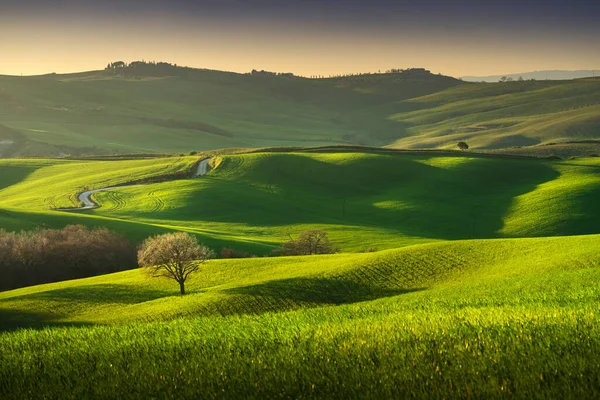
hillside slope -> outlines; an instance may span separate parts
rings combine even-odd
[[[584,79],[572,81],[511,82],[505,83],[463,85],[424,97],[403,101],[404,107],[411,105],[414,111],[395,113],[390,119],[408,126],[406,135],[393,143],[391,147],[407,148],[454,147],[458,141],[467,141],[471,147],[485,149],[526,146],[579,139],[598,139],[600,134],[600,79]]]
[[[537,280],[546,275],[578,275],[583,270],[596,275],[600,270],[600,256],[595,250],[600,244],[600,235],[570,237],[457,241],[413,246],[376,253],[260,259],[223,260],[211,261],[192,277],[187,287],[188,295],[181,297],[174,281],[149,277],[137,270],[123,272],[96,277],[30,287],[0,293],[0,312],[3,328],[64,324],[119,323],[160,321],[183,317],[265,313],[311,307],[347,304],[389,297],[411,309],[426,298],[433,305],[447,294],[458,293],[461,287],[468,292],[480,292],[478,302],[483,304],[488,296],[502,294],[504,304],[540,302],[535,296],[544,293],[546,307],[553,302],[565,302],[577,293],[544,292],[539,282],[512,300],[504,290],[515,290],[513,281]],[[503,289],[490,286],[493,282],[507,287]]]
[[[467,397],[503,398],[508,395],[526,398],[567,397],[593,397],[600,392],[596,355],[600,348],[600,339],[597,332],[600,268],[598,235],[577,237],[468,241],[424,245],[372,254],[210,262],[191,283],[192,295],[176,296],[177,288],[168,282],[144,278],[136,271],[0,293],[0,314],[4,329],[72,324],[78,327],[0,333],[0,395],[22,398],[37,392],[49,397],[123,396],[177,396],[182,398],[211,397],[238,398],[281,398],[296,397],[329,398],[334,394],[348,398],[381,397]],[[109,328],[91,325],[117,323]]]
[[[184,152],[222,148],[240,148],[274,146],[307,146],[331,144],[356,144],[413,148],[452,147],[460,140],[467,140],[473,148],[489,149],[532,145],[557,141],[599,138],[600,80],[515,82],[488,84],[466,83],[449,77],[427,73],[370,74],[326,79],[309,79],[297,77],[248,74],[173,68],[173,76],[154,76],[150,74],[114,74],[108,71],[34,77],[0,77],[0,156],[169,152]]]
[[[313,145],[339,143],[359,143],[379,146],[390,142],[403,127],[398,124],[391,124],[379,115],[370,113],[357,118],[353,115],[361,109],[433,93],[461,83],[453,78],[428,74],[422,77],[402,74],[374,75],[322,80],[293,77],[244,75],[217,71],[193,70],[190,74],[183,76],[114,75],[106,71],[69,75],[52,75],[36,77],[0,77],[0,138],[4,143],[0,148],[13,155],[50,155],[64,153],[79,154],[173,152],[238,147],[259,147],[279,145]]]
[[[219,165],[205,177],[162,182],[98,193],[94,197],[102,206],[98,209],[75,213],[52,211],[53,207],[73,206],[75,197],[84,187],[95,188],[130,182],[139,174],[146,176],[190,168],[197,159],[193,157],[137,161],[0,161],[0,169],[11,172],[0,176],[0,220],[6,229],[31,228],[41,223],[46,226],[61,227],[68,223],[82,223],[90,226],[103,225],[139,240],[151,234],[173,230],[192,232],[212,248],[232,247],[259,255],[267,254],[282,242],[308,229],[323,229],[346,251],[359,251],[373,247],[383,249],[440,240],[585,234],[599,233],[600,214],[596,205],[600,196],[600,159],[594,158],[571,161],[549,161],[487,157],[364,153],[318,153],[257,153],[221,156],[214,160]]]

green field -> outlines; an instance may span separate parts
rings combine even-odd
[[[150,278],[137,270],[0,292],[0,398],[82,398],[91,397],[278,398],[503,397],[534,398],[594,398],[600,394],[600,369],[595,361],[600,345],[597,327],[600,322],[600,159],[544,160],[457,153],[363,152],[313,150],[290,152],[267,151],[213,154],[211,171],[204,177],[190,178],[197,162],[207,155],[112,161],[37,159],[0,160],[0,227],[11,230],[79,224],[109,227],[138,242],[150,234],[180,230],[190,232],[217,251],[224,247],[266,256],[281,243],[307,229],[324,229],[342,250],[338,255],[278,257],[210,261],[185,285],[189,294],[180,297],[176,282]],[[78,206],[77,194],[85,190],[135,182],[144,184],[94,194],[101,208],[71,213],[55,209]]]
[[[472,148],[491,149],[595,138],[599,132],[600,80],[517,82],[487,84],[466,83],[450,77],[431,74],[372,74],[326,79],[316,79],[258,76],[194,69],[188,75],[167,77],[135,76],[116,76],[106,71],[33,77],[0,76],[0,157],[36,155],[190,152],[222,148],[240,148],[272,146],[308,146],[334,144],[353,144],[407,148],[453,148],[458,140],[467,140]]]
[[[528,146],[580,139],[597,139],[600,131],[600,79],[584,79],[571,81],[549,81],[462,85],[438,93],[402,102],[412,104],[416,110],[411,112],[401,112],[389,117],[390,119],[408,126],[406,135],[393,143],[391,147],[408,148],[451,147],[461,140],[466,140],[472,147],[482,149],[494,149],[518,146]]]
[[[76,194],[87,188],[91,189],[135,181],[154,175],[174,173],[191,169],[197,158],[191,157],[130,161],[0,160],[3,172],[0,178],[0,220],[5,228],[16,230],[40,226],[61,227],[68,223],[108,226],[138,241],[150,234],[172,230],[184,230],[195,234],[205,243],[216,249],[231,247],[258,255],[268,254],[282,242],[312,227],[326,230],[343,251],[355,252],[374,247],[380,250],[433,241],[482,238],[527,237],[600,233],[600,215],[597,206],[600,190],[600,159],[594,158],[564,161],[551,161],[464,156],[436,156],[343,152],[339,153],[257,153],[219,156],[220,165],[205,177],[162,182],[98,193],[94,197],[103,206],[99,209],[76,213],[54,212],[52,208],[76,206]]]
[[[342,255],[210,262],[190,284],[190,295],[179,297],[173,283],[145,278],[137,271],[22,289],[0,294],[0,313],[5,329],[44,325],[76,325],[42,330],[24,330],[0,334],[0,391],[19,398],[36,396],[78,398],[92,396],[265,398],[310,397],[429,397],[596,397],[600,389],[598,364],[593,361],[600,348],[600,338],[597,333],[600,267],[598,235],[571,237],[462,241],[416,246],[370,254]]]

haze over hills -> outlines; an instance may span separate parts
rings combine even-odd
[[[595,77],[600,75],[600,69],[596,70],[576,70],[572,71],[564,70],[548,70],[500,75],[480,76],[465,76],[461,77],[462,80],[472,82],[499,82],[503,77],[517,80],[521,78],[527,80],[568,80],[584,78]]]
[[[467,140],[472,148],[489,149],[599,138],[600,80],[513,82],[490,84],[467,83],[420,69],[396,70],[391,73],[365,74],[316,79],[260,71],[244,74],[178,67],[165,63],[151,64],[137,62],[124,67],[111,66],[106,70],[75,74],[28,77],[0,76],[0,157],[33,155],[44,156],[131,153],[184,152],[226,148],[344,144],[409,148],[453,148],[459,140]]]

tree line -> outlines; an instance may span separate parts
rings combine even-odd
[[[62,229],[38,229],[33,231],[11,232],[0,230],[0,291],[41,284],[88,277],[105,274],[142,267],[153,277],[168,277],[178,282],[181,294],[185,294],[185,282],[192,273],[198,272],[202,264],[215,257],[214,251],[198,242],[195,236],[182,232],[168,233],[147,238],[140,246],[136,246],[124,237],[105,228],[90,229],[81,225],[69,225]],[[282,256],[291,256],[335,253],[339,250],[329,239],[326,232],[319,230],[310,230],[300,234],[296,239],[292,238],[273,251],[271,255]],[[221,250],[220,258],[249,258],[257,256],[226,247]]]
[[[186,67],[180,66],[166,62],[146,61],[142,60],[128,63],[123,61],[117,61],[106,64],[105,70],[116,75],[121,75],[127,77],[140,77],[144,76],[153,77],[158,77],[175,76],[186,77],[193,76],[193,72],[204,69]],[[385,74],[393,74],[419,76],[424,76],[431,75],[431,71],[424,68],[392,68],[384,71],[356,73],[324,75],[311,75],[307,78],[317,79],[346,78]],[[290,72],[278,72],[254,69],[245,75],[250,75],[256,77],[275,77],[294,78],[298,76]]]
[[[137,267],[135,246],[129,242],[123,237],[105,228],[89,229],[80,225],[70,225],[61,230],[51,229],[40,229],[32,231],[16,233],[0,230],[0,290],[7,290],[45,283],[81,278],[110,273]]]

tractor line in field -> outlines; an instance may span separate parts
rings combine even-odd
[[[142,184],[137,184],[133,185],[114,186],[103,188],[86,191],[78,195],[78,200],[83,203],[83,207],[57,209],[57,211],[75,211],[92,209],[100,207],[97,203],[92,200],[91,196],[96,193],[116,189],[143,186]],[[201,160],[197,167],[193,176],[195,177],[200,176],[206,175],[208,171],[208,165],[211,158],[206,158],[208,159]]]

